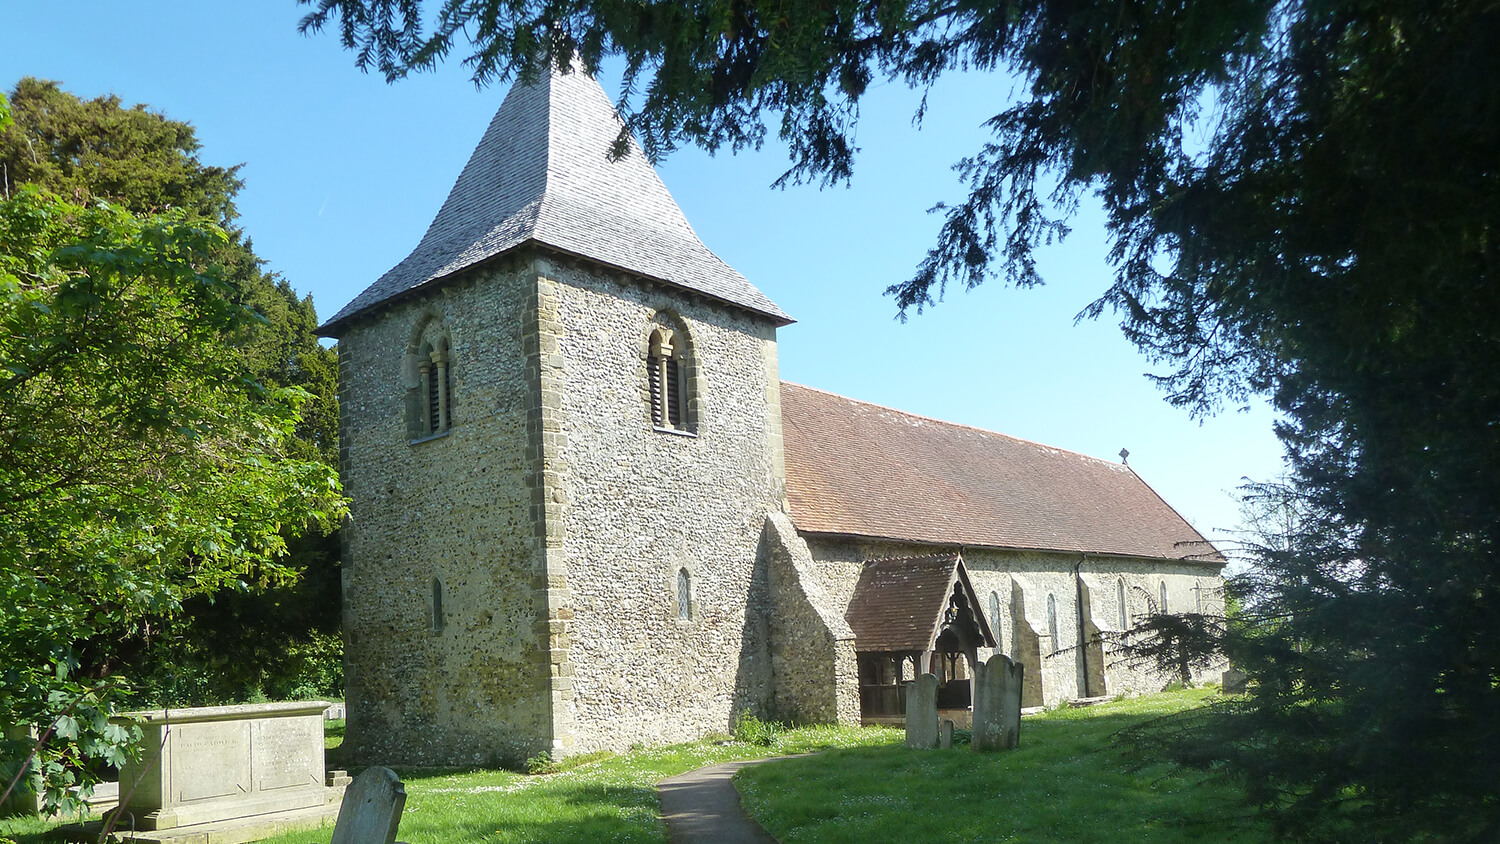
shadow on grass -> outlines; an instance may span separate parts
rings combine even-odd
[[[402,821],[401,837],[406,841],[432,840],[519,843],[528,842],[556,842],[566,844],[606,841],[658,844],[665,839],[654,787],[576,782],[529,789],[523,800],[491,801],[478,811],[420,820],[420,813]]]
[[[1153,717],[1151,713],[1062,713],[1023,721],[1019,750],[977,754],[968,747],[913,752],[900,745],[841,750],[747,769],[736,776],[747,810],[781,841],[862,844],[887,838],[893,829],[909,840],[978,841],[1061,841],[1108,844],[1126,841],[1156,844],[1201,844],[1227,842],[1257,844],[1271,840],[1267,832],[1247,815],[1241,794],[1226,783],[1162,763],[1144,766],[1126,758],[1114,736]]]

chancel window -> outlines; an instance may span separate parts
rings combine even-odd
[[[1047,618],[1049,635],[1051,640],[1050,653],[1056,653],[1060,648],[1059,633],[1056,600],[1054,595],[1049,594],[1047,601]]]
[[[1117,580],[1117,598],[1120,630],[1124,631],[1130,627],[1127,603],[1127,593],[1125,584],[1122,578]]]
[[[1160,584],[1160,612],[1163,614],[1169,613],[1167,585],[1163,579]]]
[[[1003,652],[1004,648],[1002,632],[1000,627],[1001,611],[1001,600],[998,592],[992,591],[990,598],[990,614],[989,623],[996,640],[996,652]]]

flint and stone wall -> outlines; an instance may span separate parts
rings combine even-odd
[[[740,712],[763,712],[770,694],[769,628],[760,611],[766,579],[756,557],[767,511],[779,509],[782,493],[775,462],[780,422],[774,327],[767,319],[610,273],[583,263],[559,259],[537,265],[556,342],[559,433],[546,443],[548,500],[560,506],[560,535],[554,538],[566,571],[553,570],[554,602],[571,616],[557,626],[564,637],[566,686],[555,691],[555,754],[627,748],[633,743],[675,742],[729,729]],[[653,429],[647,365],[649,336],[656,325],[671,329],[683,358],[690,433]],[[678,577],[687,571],[692,594],[686,620],[679,617]]]
[[[784,513],[768,514],[763,552],[768,558],[771,611],[770,616],[775,718],[801,723],[835,723],[858,725],[861,718],[858,669],[854,635],[843,617],[848,604],[839,607],[823,588],[808,548]]]
[[[402,300],[351,326],[340,339],[341,475],[351,502],[344,558],[348,743],[359,760],[383,764],[491,764],[518,759],[548,748],[551,739],[545,562],[535,499],[528,420],[540,401],[535,372],[528,374],[524,340],[535,333],[535,272],[528,262],[494,262],[429,294]],[[450,429],[445,435],[413,441],[407,407],[419,387],[412,366],[422,342],[445,338],[449,347]],[[441,592],[441,614],[434,618],[434,592]]]
[[[1085,642],[1092,641],[1094,629],[1106,635],[1122,631],[1116,583],[1125,583],[1127,620],[1132,624],[1160,602],[1161,585],[1166,584],[1170,612],[1222,611],[1222,580],[1218,564],[967,547],[961,552],[984,614],[1002,647],[997,650],[1026,666],[1024,706],[1050,705],[1088,695],[1097,696],[1157,692],[1173,680],[1147,668],[1128,666],[1110,649],[1093,646],[1080,648],[1078,600],[1081,579],[1084,599]],[[806,537],[821,585],[841,616],[846,613],[864,561],[956,551],[954,547],[819,535]],[[1057,637],[1054,643],[1048,616],[1048,596],[1056,602]],[[1221,667],[1202,672],[1195,681],[1216,681]],[[981,648],[981,660],[993,653]]]

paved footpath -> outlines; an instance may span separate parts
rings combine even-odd
[[[734,772],[745,766],[773,760],[762,759],[716,764],[663,780],[658,785],[660,804],[672,844],[776,844],[776,840],[757,823],[746,815],[741,806],[738,793],[731,781]]]

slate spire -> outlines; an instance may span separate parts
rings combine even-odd
[[[553,68],[534,83],[513,85],[427,232],[412,253],[338,312],[321,330],[336,334],[340,324],[360,313],[421,286],[436,284],[464,269],[532,241],[677,286],[771,317],[778,325],[792,322],[788,315],[703,245],[633,138],[624,158],[610,162],[607,154],[623,123],[597,81],[578,70],[564,74]]]

